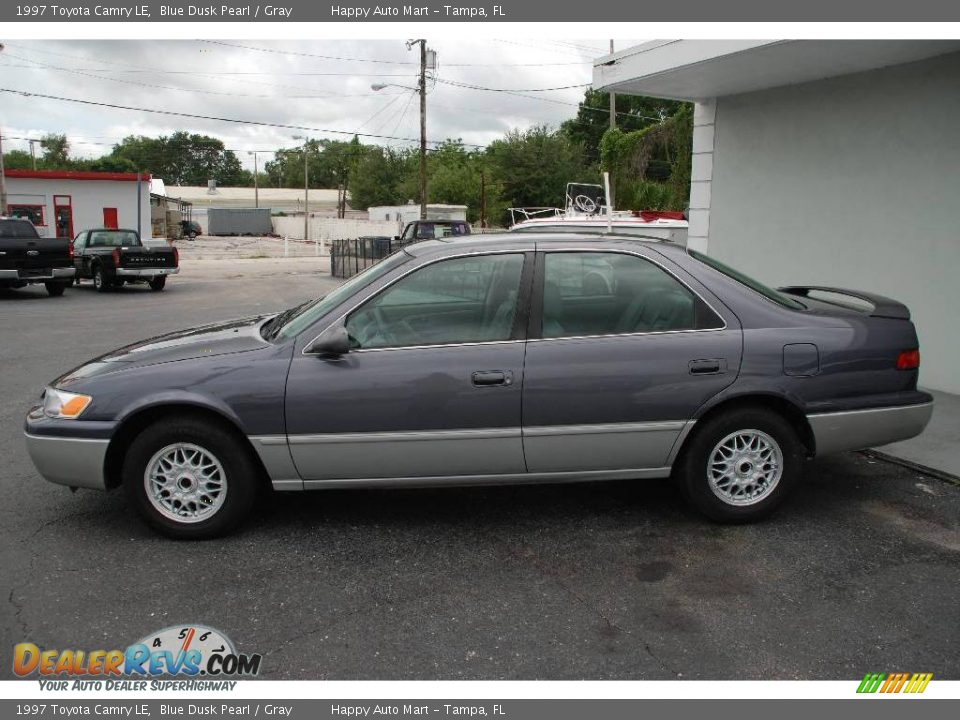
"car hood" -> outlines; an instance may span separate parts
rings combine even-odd
[[[258,350],[271,346],[260,334],[260,328],[271,315],[258,315],[174,332],[134,343],[110,352],[72,370],[57,380],[54,385],[62,387],[81,380],[116,371],[156,364]]]

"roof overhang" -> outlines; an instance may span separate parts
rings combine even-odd
[[[94,171],[47,170],[5,169],[4,174],[6,178],[58,180],[103,181],[135,181],[139,180],[145,182],[150,181],[151,177],[149,173],[98,172]]]
[[[916,61],[960,50],[960,40],[664,40],[644,43],[595,60],[593,82],[594,89],[674,99],[695,101],[801,83]]]

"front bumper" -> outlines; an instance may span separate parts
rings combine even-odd
[[[817,456],[844,451],[865,449],[912,438],[920,434],[930,421],[933,409],[933,401],[919,404],[806,415],[814,435]]]
[[[23,282],[35,282],[57,280],[66,280],[74,277],[76,271],[74,267],[68,268],[55,268],[49,269],[49,273],[39,274],[22,274],[21,270],[13,269],[8,269],[0,270],[0,280],[5,280]]]
[[[106,489],[104,467],[109,440],[37,435],[25,433],[28,452],[39,473],[49,482],[75,487]]]
[[[140,268],[136,269],[126,268],[118,268],[115,272],[117,276],[125,278],[150,278],[175,274],[179,273],[180,269],[178,267],[174,268]]]

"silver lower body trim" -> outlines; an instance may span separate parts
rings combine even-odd
[[[844,451],[865,449],[912,438],[920,434],[928,424],[933,410],[933,402],[923,404],[828,413],[810,414],[807,418],[814,435],[817,456]]]
[[[143,268],[139,269],[123,268],[119,268],[115,270],[115,274],[120,277],[127,278],[148,278],[176,274],[180,273],[179,267],[175,268]]]
[[[480,486],[598,481],[605,480],[666,478],[670,475],[671,467],[636,469],[559,472],[527,473],[492,475],[440,476],[429,477],[365,478],[319,480],[303,481],[304,490],[325,489],[340,489],[360,487],[380,487],[385,488],[408,487],[413,488],[451,486]]]
[[[20,270],[0,270],[0,280],[21,281],[27,282],[56,280],[73,278],[76,271],[72,266],[71,268],[52,268],[50,274],[41,276],[35,275],[20,276]]]
[[[39,473],[49,482],[75,487],[98,489],[106,489],[104,473],[104,462],[109,442],[105,439],[83,439],[33,435],[25,433],[27,448],[30,456]]]

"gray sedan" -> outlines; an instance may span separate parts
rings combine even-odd
[[[932,414],[932,396],[917,390],[919,343],[907,309],[896,301],[862,292],[809,286],[772,290],[708,257],[670,243],[615,236],[507,234],[451,238],[408,246],[325,296],[285,312],[197,328],[130,345],[92,361],[53,381],[26,419],[27,444],[40,474],[53,483],[99,489],[123,488],[151,526],[175,538],[202,538],[228,532],[253,510],[258,492],[332,488],[420,486],[672,478],[696,508],[715,521],[749,521],[768,515],[798,482],[806,457],[903,440],[922,432]]]

